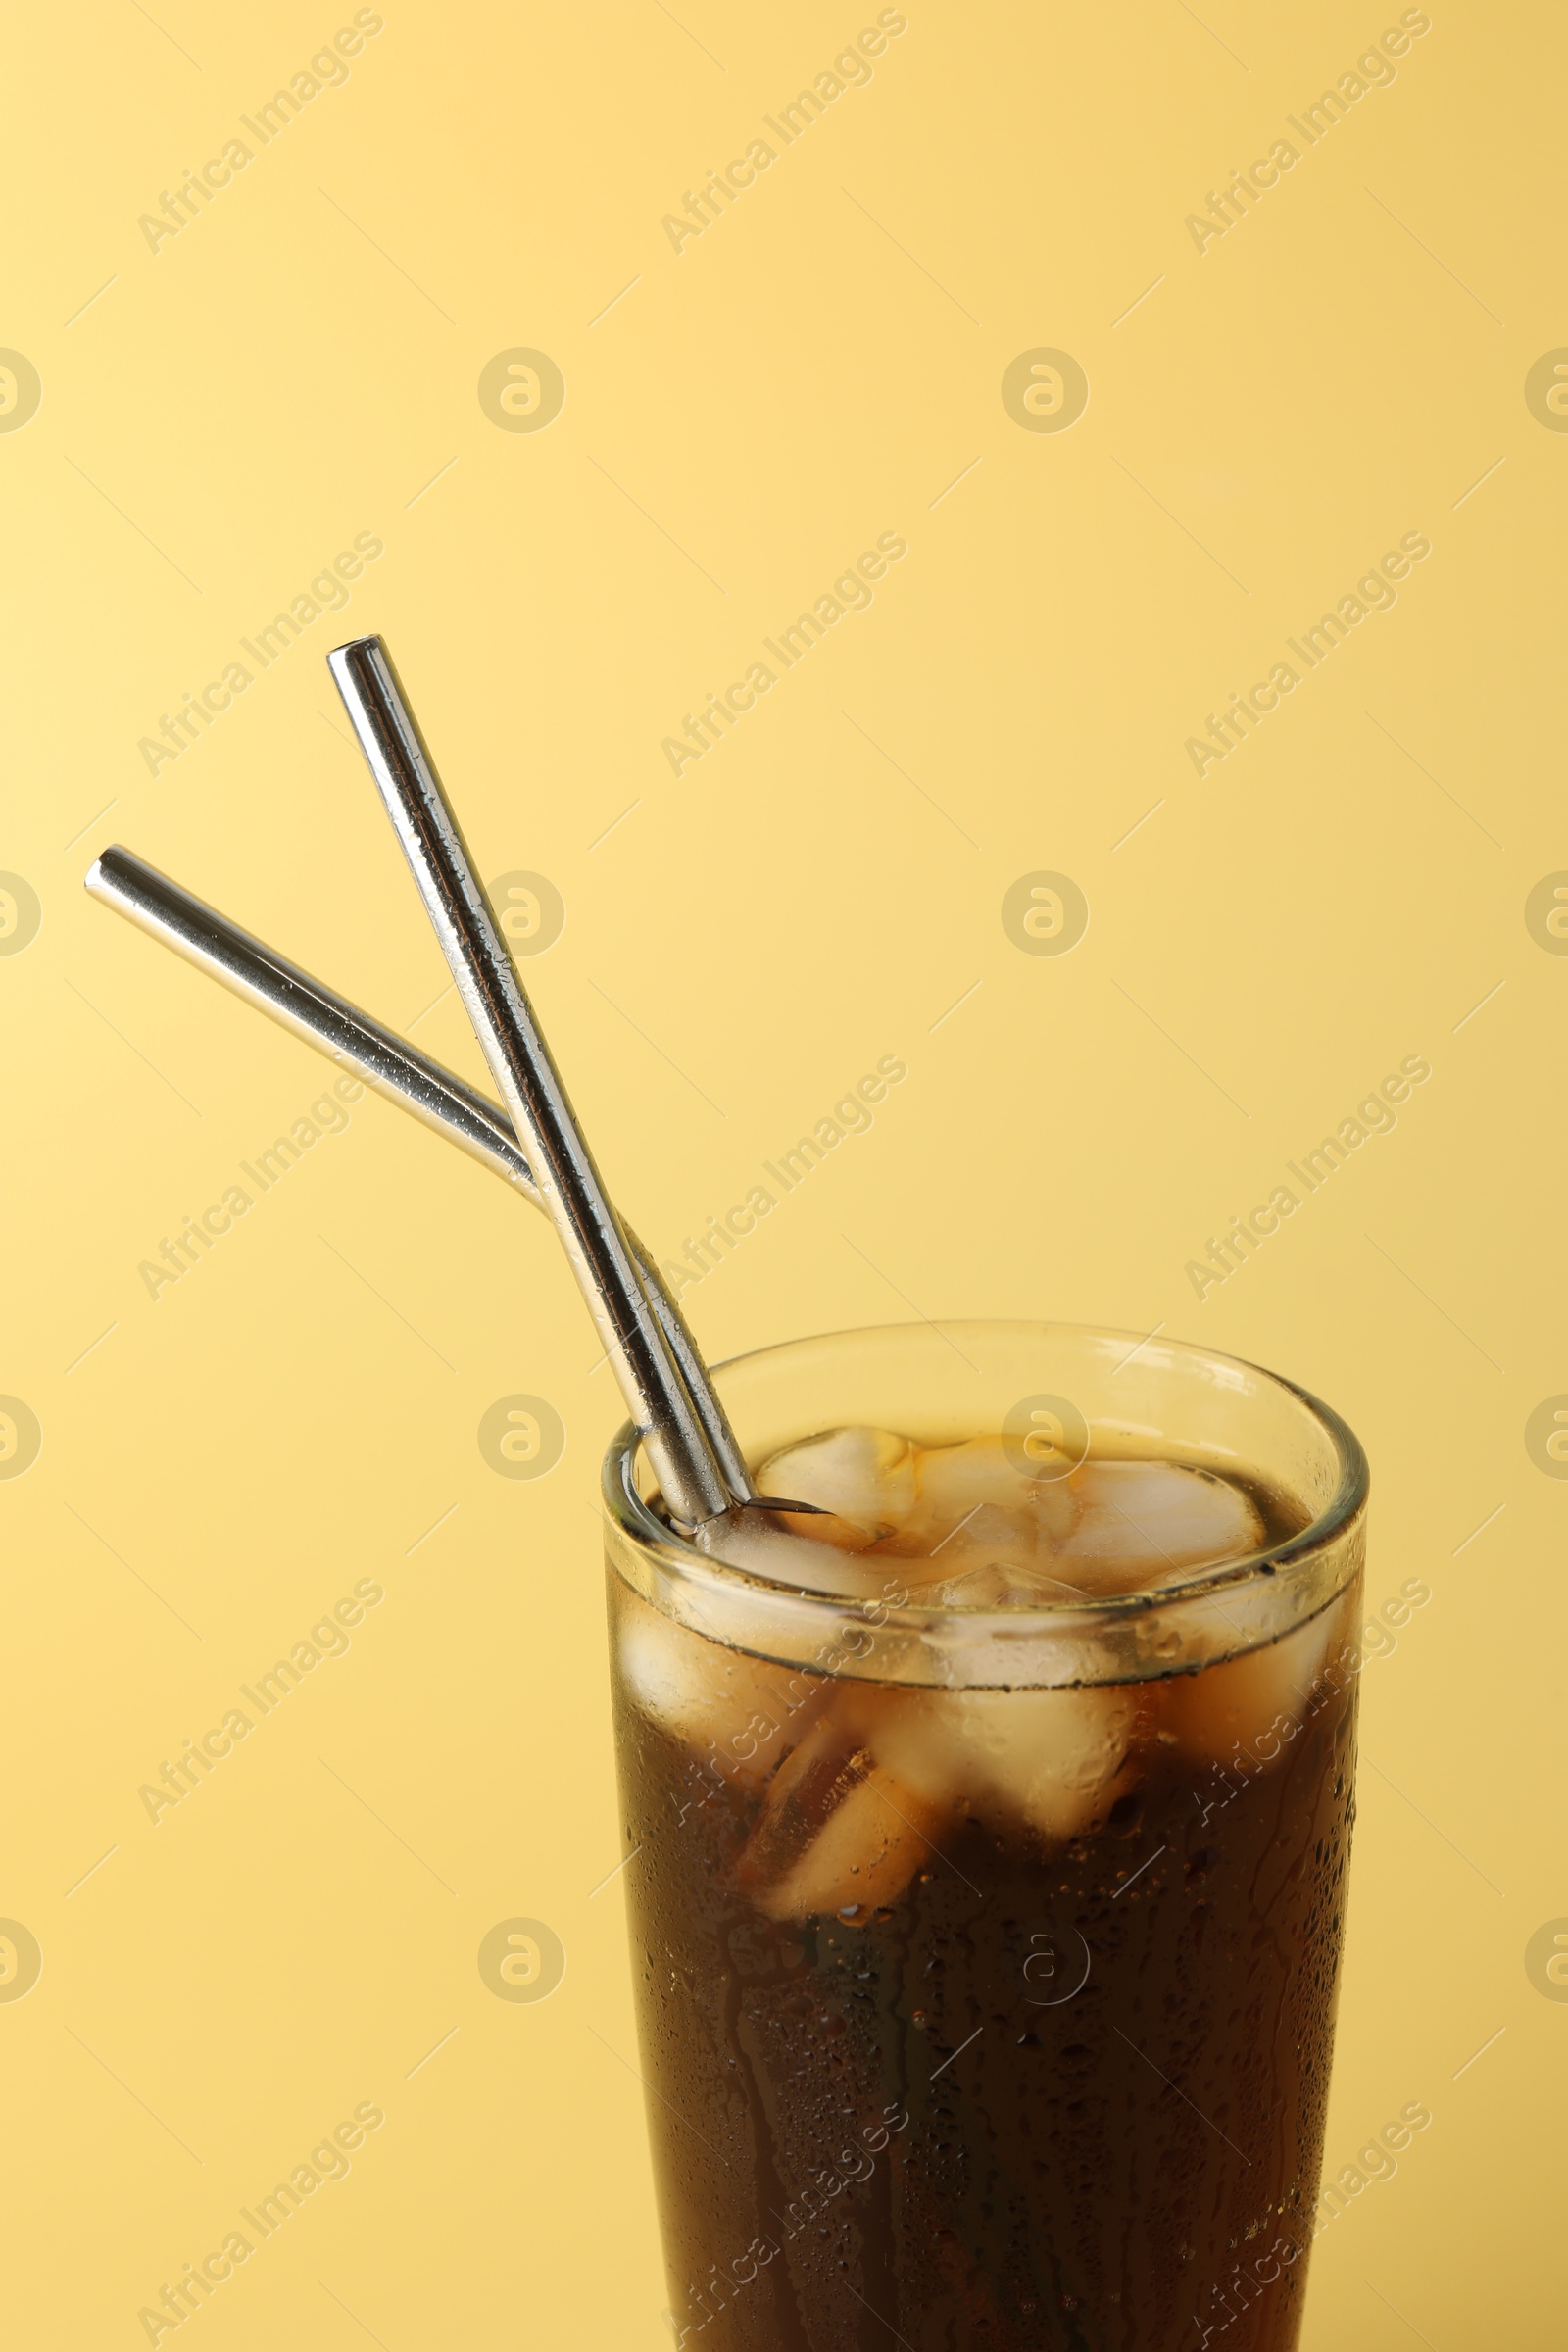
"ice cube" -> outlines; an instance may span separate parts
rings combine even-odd
[[[1035,1481],[1010,1461],[1000,1438],[990,1437],[917,1452],[915,1506],[892,1536],[879,1545],[879,1556],[895,1556],[906,1564],[906,1577],[912,1589],[947,1605],[1022,1605],[1041,1596],[1040,1576],[1054,1578],[1054,1540],[1074,1522],[1075,1506],[1054,1482]]]
[[[875,1535],[855,1522],[824,1510],[812,1512],[774,1512],[774,1517],[787,1532],[852,1554],[865,1551],[876,1540]],[[805,1501],[810,1498],[801,1495],[788,1498]]]
[[[756,1474],[760,1493],[815,1503],[842,1523],[842,1533],[830,1523],[800,1519],[789,1524],[846,1548],[862,1549],[898,1526],[913,1507],[915,1495],[915,1449],[906,1438],[879,1429],[856,1426],[827,1431],[772,1455]]]
[[[847,1523],[812,1514],[785,1515],[751,1508],[732,1511],[699,1529],[693,1539],[699,1547],[722,1562],[768,1581],[829,1595],[861,1599],[878,1596],[887,1572],[873,1560],[860,1561],[863,1541]],[[842,1527],[852,1537],[854,1545],[833,1541],[834,1531]]]
[[[1243,1490],[1206,1469],[1161,1461],[1102,1459],[1085,1462],[1065,1483],[1078,1511],[1075,1523],[1057,1544],[1058,1574],[1098,1592],[1130,1591],[1158,1582],[1172,1573],[1246,1556],[1262,1544],[1264,1531],[1256,1509]]]
[[[1051,1539],[1066,1535],[1076,1519],[1076,1505],[1063,1481],[1032,1478],[1016,1465],[1000,1436],[984,1436],[950,1446],[920,1449],[916,1465],[917,1500],[906,1531],[911,1536],[928,1534],[932,1545],[962,1528],[977,1513],[999,1512],[1013,1521],[1024,1517]]]
[[[923,1604],[952,1608],[1004,1609],[1054,1605],[1071,1607],[1082,1598],[1082,1588],[1063,1581],[1050,1564],[1053,1554],[1036,1554],[1021,1545],[1014,1549],[1004,1544],[980,1544],[959,1556],[967,1563],[936,1582],[908,1580]],[[951,1555],[944,1550],[938,1565],[947,1568]]]
[[[760,1906],[775,1918],[801,1919],[836,1914],[852,1925],[896,1899],[933,1846],[929,1833],[938,1826],[936,1817],[891,1776],[874,1765],[852,1782],[794,1869],[759,1895]]]
[[[868,1720],[882,1711],[886,1695],[868,1686],[840,1685],[768,1784],[761,1813],[736,1872],[760,1908],[773,1917],[800,1919],[830,1914],[862,1919],[897,1896],[916,1869],[940,1825],[940,1809],[906,1788],[875,1760],[863,1741]]]
[[[1180,1749],[1196,1761],[1236,1764],[1246,1772],[1271,1761],[1304,1719],[1314,1688],[1348,1636],[1348,1600],[1337,1600],[1276,1642],[1158,1685],[1165,1727],[1175,1733]]]
[[[916,1589],[959,1577],[980,1566],[1004,1564],[1025,1578],[1053,1558],[1052,1534],[1027,1506],[1007,1510],[993,1503],[977,1503],[956,1522],[919,1513],[879,1549],[906,1564],[906,1580]]]
[[[872,1752],[912,1795],[955,1816],[971,1814],[995,1826],[1026,1824],[1051,1841],[1066,1840],[1105,1812],[1135,1774],[1134,1752],[1144,1704],[1140,1690],[1112,1687],[1031,1690],[888,1691],[884,1708],[868,1731]]]
[[[621,1594],[617,1643],[620,1667],[628,1691],[638,1708],[727,1781],[749,1790],[760,1787],[814,1711],[826,1687],[824,1681],[748,1655],[672,1621],[637,1594]]]
[[[917,1587],[922,1603],[955,1609],[995,1609],[1021,1606],[1038,1597],[1033,1579],[1013,1564],[988,1556],[955,1574],[946,1576],[936,1583],[925,1582]]]

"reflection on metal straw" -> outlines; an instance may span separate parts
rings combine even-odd
[[[117,845],[104,851],[84,877],[87,891],[327,1055],[353,1068],[355,1074],[432,1127],[448,1135],[537,1201],[537,1190],[510,1123],[499,1106],[131,852]]]
[[[466,843],[380,639],[368,636],[337,649],[326,658],[345,707],[544,1201],[581,1288],[667,1504],[679,1520],[699,1527],[730,1508],[730,1496],[650,1304],[620,1225],[475,873]]]
[[[117,910],[491,1169],[542,1209],[544,1204],[509,1116],[500,1106],[124,848],[112,847],[96,858],[85,879],[87,891]],[[737,1441],[685,1320],[643,1245],[623,1227],[646,1291],[724,1477],[737,1502],[756,1503],[759,1498]]]

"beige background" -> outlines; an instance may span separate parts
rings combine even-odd
[[[493,1180],[369,1099],[156,1301],[137,1268],[324,1091],[319,1062],[83,897],[91,854],[122,839],[474,1077],[478,1058],[322,665],[343,636],[386,632],[487,873],[542,871],[565,900],[565,931],[527,976],[618,1199],[666,1255],[887,1053],[909,1079],[686,1304],[710,1352],[909,1312],[1059,1315],[1200,1338],[1289,1371],[1348,1415],[1375,1463],[1373,1601],[1419,1576],[1433,1594],[1365,1676],[1362,1807],[1329,2161],[1337,2170],[1412,2100],[1434,2123],[1318,2241],[1307,2345],[1465,2352],[1506,2315],[1516,2352],[1555,2343],[1566,2008],[1525,1947],[1567,1909],[1562,1802],[1564,1485],[1526,1452],[1526,1418],[1568,1388],[1561,1239],[1565,961],[1526,929],[1526,895],[1568,862],[1555,718],[1568,440],[1526,406],[1526,370],[1568,340],[1561,291],[1563,29],[1555,11],[1452,6],[1244,219],[1200,253],[1185,222],[1399,15],[1151,0],[1119,13],[909,5],[906,29],[721,219],[676,254],[661,222],[876,14],[648,0],[563,12],[404,7],[179,235],[151,248],[137,221],[323,47],[351,11],[96,4],[13,26],[3,342],[38,369],[42,406],[0,443],[7,532],[4,867],[38,894],[42,929],[0,962],[10,1137],[1,1387],[39,1417],[42,1453],[1,1491],[7,1838],[0,1907],[42,1946],[41,1980],[1,2015],[9,2335],[32,2346],[144,2342],[136,2315],[364,2101],[387,2120],[201,2313],[209,2347],[666,2342],[632,2044],[609,1757],[594,1475],[616,1406],[552,1240]],[[674,777],[660,743],[885,531],[909,553],[721,745]],[[1199,1301],[1184,1266],[1410,1054],[1433,1076],[1244,1269]],[[1433,552],[1238,751],[1198,777],[1184,743],[1409,531]],[[136,1792],[366,1577],[386,1598],[198,1788],[153,1824]],[[362,532],[385,554],[179,758],[152,774],[137,746]],[[542,2005],[492,1998],[475,1963],[481,1936],[521,1915],[563,1938],[566,1979]],[[495,1476],[475,1438],[486,1408],[521,1391],[556,1406],[567,1447],[542,1481]],[[1000,920],[1007,888],[1041,868],[1074,878],[1092,921],[1069,956],[1022,955]],[[1025,432],[1002,405],[1003,370],[1039,346],[1072,354],[1092,390],[1070,431]],[[547,431],[501,431],[476,397],[481,368],[516,346],[556,361],[567,398]]]

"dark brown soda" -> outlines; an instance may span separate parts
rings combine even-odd
[[[765,1794],[722,1777],[616,1691],[627,1878],[642,2053],[676,2344],[722,2352],[1291,2352],[1298,2338],[1323,2133],[1352,1807],[1354,1681],[1329,1663],[1288,1739],[1219,1763],[1183,1760],[1159,1726],[1182,1678],[1141,1686],[1137,1780],[1084,1835],[1055,1849],[964,1817],[950,1821],[898,1897],[856,1916],[780,1921],[752,1899],[742,1859]]]

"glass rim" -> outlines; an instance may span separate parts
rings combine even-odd
[[[1260,1579],[1273,1580],[1327,1551],[1365,1511],[1370,1490],[1370,1464],[1356,1434],[1336,1410],[1298,1382],[1249,1360],[1194,1342],[1164,1339],[1153,1351],[1223,1364],[1268,1382],[1301,1403],[1333,1445],[1339,1474],[1333,1494],[1306,1526],[1273,1544],[1149,1590],[1069,1601],[1045,1597],[1014,1605],[885,1604],[885,1623],[914,1635],[943,1626],[983,1635],[988,1627],[1011,1635],[1030,1623],[1044,1629],[1125,1622]],[[629,1419],[613,1435],[604,1457],[600,1487],[609,1523],[642,1552],[656,1555],[663,1567],[697,1583],[753,1590],[838,1620],[861,1607],[858,1601],[760,1575],[700,1549],[655,1514],[636,1487],[635,1466],[643,1439]],[[966,1325],[1132,1343],[1139,1351],[1152,1346],[1152,1337],[1105,1326],[1008,1317],[948,1317],[935,1329],[963,1329]],[[714,1374],[803,1346],[873,1335],[884,1338],[935,1328],[926,1321],[841,1327],[743,1351],[713,1366]]]

